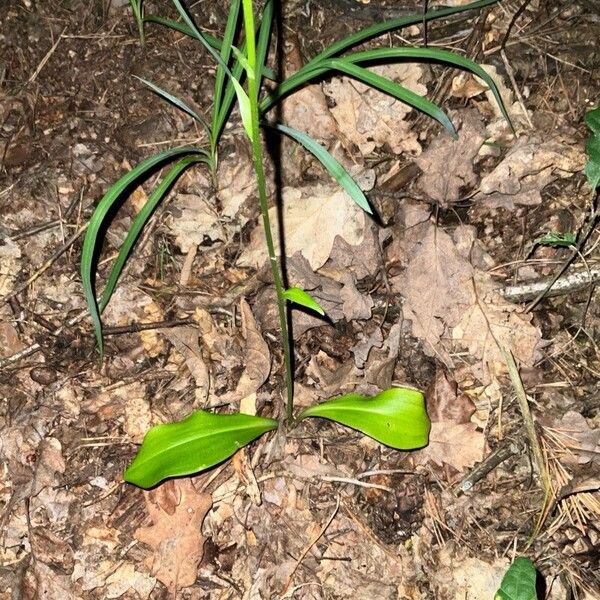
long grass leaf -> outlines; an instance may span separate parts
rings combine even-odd
[[[204,127],[207,133],[210,135],[210,127],[204,118],[180,99],[157,85],[143,78],[134,75],[134,77],[140,81],[161,97],[181,110],[190,116]]]
[[[119,251],[108,278],[99,303],[99,312],[102,313],[110,300],[124,266],[140,234],[159,203],[165,196],[172,185],[189,166],[199,162],[208,162],[208,157],[200,155],[192,155],[179,160],[169,171],[149,196],[147,201],[135,218]]]
[[[90,220],[82,248],[81,275],[87,305],[91,316],[100,355],[103,356],[103,349],[102,328],[95,291],[95,274],[94,270],[95,256],[98,248],[99,234],[113,206],[131,186],[140,182],[147,174],[160,165],[183,155],[206,154],[203,150],[188,147],[165,150],[145,160],[118,180],[107,192],[100,201]]]
[[[240,13],[241,0],[232,0],[230,7],[221,49],[221,59],[225,65],[229,64],[231,53]],[[215,146],[220,132],[218,132],[218,121],[222,106],[223,92],[227,74],[220,63],[217,67],[214,88],[213,108],[212,119],[212,127],[213,135],[212,139],[213,147]]]
[[[466,5],[445,8],[433,9],[425,13],[417,13],[410,15],[375,24],[365,28],[339,41],[334,43],[312,59],[306,64],[304,68],[311,69],[318,63],[328,58],[338,55],[342,52],[363,42],[391,31],[454,15],[462,12],[484,8],[496,4],[500,0],[479,0]]]
[[[450,51],[441,49],[414,47],[403,47],[401,48],[384,48],[354,53],[343,57],[344,61],[355,63],[375,62],[396,59],[411,59],[415,61],[429,61],[447,64],[472,73],[484,81],[492,93],[504,117],[514,132],[513,126],[497,86],[489,74],[478,64],[472,60]]]
[[[343,166],[320,144],[306,134],[288,126],[276,123],[268,123],[267,125],[287,135],[299,143],[316,157],[319,161],[349,195],[359,207],[369,214],[373,214],[367,199],[363,192]]]
[[[268,0],[263,8],[262,17],[257,37],[256,62],[257,71],[256,75],[258,80],[259,75],[265,72],[269,45],[271,36],[271,32],[274,13],[274,4],[273,0]],[[259,79],[257,86],[257,91],[260,92],[262,82]]]

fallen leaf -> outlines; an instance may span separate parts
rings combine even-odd
[[[482,118],[475,109],[465,109],[452,114],[455,124],[460,124],[459,131],[459,138],[455,141],[445,132],[440,133],[431,143],[425,152],[419,157],[415,161],[423,173],[418,180],[418,185],[428,198],[438,203],[445,208],[459,201],[475,187],[477,179],[473,166],[474,161],[486,137],[485,129]]]
[[[208,368],[203,358],[198,338],[198,330],[190,326],[180,326],[182,327],[166,328],[161,330],[164,336],[172,343],[175,348],[184,358],[186,364],[195,382],[195,391],[196,401],[199,405],[203,406],[207,400],[210,387],[210,382]]]
[[[484,458],[485,436],[474,423],[454,423],[446,421],[441,422],[432,423],[429,439],[429,445],[419,452],[419,461],[429,460],[441,466],[445,463],[458,471],[462,471],[466,468],[472,467],[476,462],[480,462]]]
[[[427,402],[427,412],[432,422],[470,423],[469,422],[476,409],[474,404],[467,395],[458,393],[458,386],[456,381],[450,379],[449,375],[442,369],[438,367],[434,378],[427,390],[426,394]]]
[[[583,169],[585,161],[584,152],[570,136],[556,136],[551,139],[543,140],[535,136],[520,137],[504,158],[492,172],[482,178],[480,185],[480,194],[474,197],[476,201],[484,201],[488,204],[512,209],[516,205],[534,206],[540,204],[542,200],[541,191],[550,183],[558,178],[570,177]]]
[[[572,465],[594,463],[600,463],[600,428],[592,429],[589,425],[587,419],[579,413],[575,411],[569,411],[560,419],[554,421],[553,428],[560,436],[564,445],[564,452],[560,458],[561,462]]]
[[[136,570],[134,565],[129,562],[121,564],[116,570],[108,576],[105,583],[106,587],[106,593],[105,597],[110,599],[115,598],[119,598],[130,590],[132,590],[142,599],[148,598],[156,584],[156,579]]]
[[[370,154],[376,148],[386,144],[390,146],[392,153],[401,154],[407,152],[419,154],[421,149],[417,139],[417,133],[406,118],[412,110],[409,106],[384,93],[369,87],[359,81],[345,77],[336,77],[324,84],[324,91],[334,105],[330,110],[337,123],[339,130],[347,141],[357,146],[363,156]],[[420,95],[426,95],[427,89],[420,81],[424,72],[420,65],[405,63],[395,63],[376,66],[368,69],[406,87]]]
[[[144,491],[144,497],[152,525],[148,527],[140,527],[134,532],[135,539],[153,548],[153,553],[146,562],[151,571],[151,575],[161,581],[174,595],[178,589],[191,586],[196,580],[198,567],[203,555],[204,539],[200,530],[205,517],[213,504],[210,494],[197,492],[189,478],[168,481],[152,491]]]
[[[240,308],[242,320],[242,335],[245,341],[245,368],[238,382],[235,390],[220,397],[224,402],[238,402],[257,391],[268,378],[271,368],[271,359],[269,349],[260,332],[255,318],[247,302],[243,298],[240,303]]]
[[[352,245],[361,244],[364,235],[365,219],[363,211],[356,205],[346,193],[338,187],[318,185],[303,189],[283,188],[282,195],[286,253],[289,258],[296,252],[301,252],[315,271],[324,265],[330,255],[335,237],[339,235]],[[250,242],[238,260],[238,266],[261,268],[267,257],[262,220],[252,233]],[[268,210],[274,237],[279,254],[279,230],[276,206]]]

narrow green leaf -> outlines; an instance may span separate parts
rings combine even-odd
[[[252,130],[251,107],[249,98],[239,82],[233,77],[231,81],[234,87],[238,101],[242,123],[245,130],[249,138],[251,140],[253,135]]]
[[[320,144],[306,134],[302,132],[285,125],[276,123],[264,123],[267,125],[287,135],[299,143],[315,156],[340,185],[350,196],[359,207],[369,214],[373,213],[368,201],[363,192],[343,166]]]
[[[124,473],[124,480],[143,488],[151,488],[166,478],[193,474],[207,469],[223,461],[261,435],[278,427],[277,420],[242,414],[215,414],[204,411],[197,411],[182,421],[174,423],[159,425],[148,431],[136,456]]]
[[[325,312],[321,306],[311,295],[301,288],[295,287],[284,290],[283,297],[289,301],[298,304],[314,311],[323,316],[325,315]]]
[[[502,580],[500,588],[495,595],[494,600],[537,600],[536,583],[537,574],[534,564],[528,559],[524,557],[517,557],[513,562],[504,576]]]
[[[90,220],[84,240],[82,251],[81,268],[81,277],[87,304],[92,320],[99,351],[101,358],[103,354],[102,328],[95,291],[95,274],[93,270],[95,256],[98,249],[98,236],[112,207],[132,185],[139,184],[147,174],[161,164],[185,155],[206,154],[203,150],[187,147],[165,150],[145,160],[118,180],[106,193],[98,204]]]
[[[249,62],[247,57],[237,48],[233,45],[232,51],[235,56],[237,61],[241,64],[245,71],[247,77],[255,79],[255,75],[252,70]]]
[[[183,158],[172,167],[159,184],[153,191],[140,211],[135,218],[131,227],[121,247],[117,258],[111,270],[99,304],[99,311],[101,315],[113,293],[123,268],[143,228],[153,213],[156,207],[169,190],[171,186],[188,167],[199,162],[208,162],[208,157],[194,155]]]
[[[256,60],[257,80],[260,73],[263,74],[267,71],[266,62],[267,58],[274,12],[274,4],[273,0],[268,0],[265,4],[262,13],[262,17],[257,37]],[[257,91],[259,94],[261,87],[261,81],[259,81],[257,87]]]
[[[592,132],[592,136],[587,141],[585,147],[588,158],[584,171],[590,186],[595,190],[600,186],[600,105],[594,109],[586,113],[585,118],[586,123]]]
[[[398,29],[427,22],[471,10],[480,9],[496,4],[499,0],[480,0],[466,5],[446,8],[433,9],[425,13],[417,13],[369,26],[335,43],[328,47],[322,52],[307,63],[305,67],[311,68],[319,62],[336,55],[367,40]]]
[[[308,417],[322,417],[342,424],[357,430],[390,447],[403,450],[420,448],[428,444],[430,421],[426,412],[424,397],[421,392],[408,388],[390,388],[371,398],[357,394],[349,394],[305,409],[298,415],[298,421]]]
[[[456,129],[444,111],[435,104],[427,99],[417,94],[411,90],[375,73],[344,59],[330,59],[319,63],[320,68],[327,68],[336,70],[352,77],[401,101],[408,105],[417,109],[431,117],[445,127],[452,137],[457,138]]]
[[[208,134],[210,135],[210,127],[204,118],[196,112],[184,102],[182,100],[153,83],[141,77],[134,75],[134,77],[140,81],[161,97],[181,110],[190,116],[204,127]]]
[[[232,0],[230,7],[221,50],[221,59],[226,66],[229,62],[240,13],[241,0]],[[222,106],[223,92],[227,75],[221,64],[218,64],[215,79],[213,105],[212,130],[215,131],[218,129],[218,119]]]

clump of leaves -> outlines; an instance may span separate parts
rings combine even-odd
[[[523,557],[517,557],[510,566],[503,578],[499,589],[495,595],[494,600],[537,600],[536,584],[537,572],[535,567],[530,559]]]
[[[351,394],[307,408],[294,419],[292,357],[290,337],[287,328],[287,312],[294,303],[323,315],[323,310],[309,293],[299,288],[284,289],[280,258],[276,255],[270,221],[260,133],[260,128],[266,126],[292,138],[315,156],[355,202],[368,214],[373,214],[368,200],[354,180],[323,146],[303,132],[267,119],[268,112],[281,99],[313,81],[335,71],[354,78],[415,108],[440,123],[454,138],[458,135],[448,116],[439,106],[391,80],[366,69],[364,65],[394,60],[433,61],[469,71],[485,81],[508,119],[496,85],[482,68],[470,59],[442,49],[403,47],[351,52],[352,48],[369,39],[400,28],[449,16],[470,9],[478,9],[494,4],[498,0],[480,0],[461,7],[442,8],[373,25],[332,44],[284,81],[277,83],[271,92],[262,94],[264,78],[275,78],[267,63],[274,9],[273,0],[267,0],[258,21],[251,0],[232,0],[222,41],[201,32],[180,0],[173,0],[181,21],[151,15],[143,20],[176,30],[200,42],[213,57],[217,65],[211,116],[209,120],[194,111],[183,101],[151,82],[141,79],[150,89],[197,121],[208,133],[209,147],[190,147],[167,150],[145,160],[113,185],[99,203],[91,219],[84,243],[81,270],[85,294],[93,322],[100,355],[104,352],[101,315],[110,299],[129,254],[155,208],[181,174],[192,165],[204,164],[217,175],[219,141],[236,99],[245,132],[250,141],[270,266],[275,286],[286,377],[286,414],[288,427],[310,417],[326,418],[355,429],[390,447],[401,449],[413,449],[427,445],[430,425],[422,392],[407,388],[393,388],[383,391],[372,398]],[[126,480],[142,487],[150,487],[169,477],[191,474],[208,468],[224,460],[259,436],[278,427],[279,423],[273,419],[239,414],[215,414],[200,410],[181,422],[157,426],[148,432],[136,457],[124,474]],[[115,261],[102,294],[98,297],[95,291],[95,260],[100,241],[99,235],[114,204],[155,169],[170,163],[174,163],[154,190],[133,223]]]

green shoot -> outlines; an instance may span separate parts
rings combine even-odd
[[[145,44],[144,21],[144,13],[143,0],[130,0],[130,3],[132,10],[138,29],[139,37],[141,45],[144,46]]]

